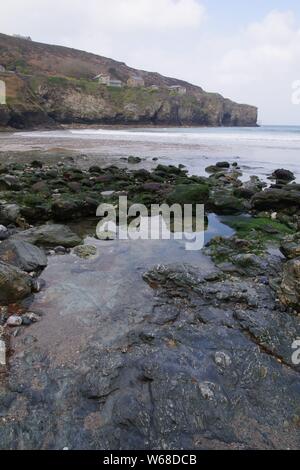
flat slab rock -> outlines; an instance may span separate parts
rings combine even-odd
[[[129,305],[118,304],[118,319],[127,327],[116,329],[114,312],[105,317],[105,322],[95,323],[93,334],[79,347],[73,361],[58,361],[55,351],[48,353],[36,337],[28,335],[23,337],[23,353],[14,356],[7,382],[0,392],[0,411],[3,418],[0,427],[0,442],[3,449],[118,449],[295,449],[299,447],[300,391],[300,370],[292,361],[292,340],[300,335],[298,319],[276,309],[276,300],[270,288],[255,282],[254,278],[227,277],[218,272],[203,277],[201,269],[185,265],[159,265],[144,274],[144,279],[151,287],[153,294],[153,304],[136,323],[132,321]],[[103,328],[114,333],[103,343]]]
[[[82,241],[70,228],[64,225],[58,224],[49,224],[37,227],[20,232],[12,237],[12,239],[25,241],[32,244],[40,246],[46,246],[50,247],[63,246],[67,248],[71,248],[79,245]]]

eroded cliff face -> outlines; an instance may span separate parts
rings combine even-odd
[[[6,83],[7,91],[7,106],[0,106],[0,127],[24,128],[56,126],[62,124],[142,124],[165,125],[233,126],[257,126],[257,108],[252,106],[237,104],[217,94],[209,93],[191,84],[157,74],[134,70],[121,63],[91,54],[66,48],[25,41],[0,34],[0,63],[6,67],[6,73],[0,73],[0,79]],[[117,78],[125,82],[134,73],[143,77],[146,86],[139,88],[130,88],[126,86],[120,89],[107,87],[92,80],[97,72],[110,74],[113,78]],[[184,96],[168,89],[171,85],[182,85],[188,90]],[[159,89],[151,89],[151,85],[155,85]]]

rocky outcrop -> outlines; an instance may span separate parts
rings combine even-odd
[[[113,60],[66,48],[30,42],[0,34],[0,63],[4,64],[9,72],[0,74],[0,78],[6,82],[8,93],[7,106],[1,106],[0,119],[0,127],[29,128],[40,125],[46,127],[61,124],[124,124],[185,125],[226,126],[257,126],[257,107],[238,104],[217,94],[204,92],[201,88],[179,80],[162,76],[158,74],[135,70]],[[126,83],[131,74],[140,74],[146,83],[144,88],[130,88],[126,86],[120,89],[107,88],[92,80],[98,73],[108,73]],[[174,85],[182,85],[187,91],[185,95],[177,94],[167,88]],[[152,85],[157,86],[153,91]]]
[[[79,245],[82,241],[76,234],[72,232],[70,228],[63,225],[49,224],[30,229],[20,232],[12,237],[11,240],[21,240],[35,245],[42,246],[51,247],[62,246],[67,248],[71,248]]]

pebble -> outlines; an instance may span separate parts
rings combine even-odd
[[[212,400],[213,399],[215,394],[214,395],[215,384],[208,382],[204,382],[199,385],[200,391],[204,399],[208,400]]]
[[[220,351],[219,351],[215,353],[215,363],[220,366],[224,368],[226,368],[230,366],[232,362],[230,356],[224,352]]]
[[[22,320],[22,324],[27,326],[32,324],[38,322],[40,318],[39,317],[38,315],[32,312],[30,312],[23,315]]]
[[[7,321],[7,325],[11,327],[17,327],[22,325],[22,319],[21,317],[16,315],[13,315],[9,317]]]

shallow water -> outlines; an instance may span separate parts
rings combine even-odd
[[[43,319],[25,332],[38,338],[39,344],[53,360],[53,364],[74,362],[78,351],[91,342],[96,329],[99,333],[98,340],[109,347],[111,341],[139,324],[147,316],[151,315],[155,304],[155,293],[143,280],[142,274],[157,264],[186,263],[199,267],[203,276],[215,272],[216,268],[210,259],[200,251],[186,251],[184,241],[172,240],[138,241],[122,240],[101,241],[91,236],[96,230],[96,220],[90,220],[80,224],[71,224],[72,228],[82,235],[86,234],[85,243],[97,247],[97,256],[84,260],[72,254],[49,256],[49,263],[42,276],[47,286],[35,297],[30,309],[43,313]],[[217,234],[227,236],[233,234],[233,230],[221,222],[218,217],[211,214],[205,236],[205,243]]]

